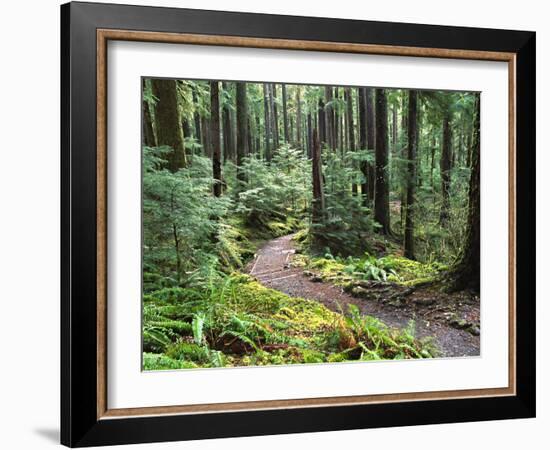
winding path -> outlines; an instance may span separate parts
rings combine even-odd
[[[405,311],[379,302],[360,299],[352,296],[343,291],[341,287],[323,282],[313,282],[310,277],[305,276],[302,269],[290,266],[295,250],[293,235],[287,235],[269,241],[259,249],[254,260],[248,265],[248,273],[265,286],[279,291],[293,297],[300,297],[321,302],[330,309],[337,312],[347,312],[347,304],[354,304],[358,306],[362,313],[373,316],[392,327],[404,328],[415,315],[414,309]],[[442,357],[476,356],[480,355],[480,339],[466,331],[453,328],[444,323],[436,321],[428,321],[415,317],[416,332],[417,337],[434,336],[442,353]]]

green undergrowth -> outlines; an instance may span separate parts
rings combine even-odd
[[[165,288],[151,292],[144,296],[143,323],[143,365],[145,370],[173,370],[177,369],[284,364],[340,362],[396,359],[427,358],[437,355],[431,342],[414,338],[414,324],[403,330],[391,329],[375,318],[361,315],[357,307],[352,305],[345,315],[333,312],[318,302],[288,296],[277,291],[266,288],[245,275],[235,274],[195,288]]]
[[[195,286],[206,283],[212,277],[212,273],[220,273],[227,276],[234,272],[243,270],[253,258],[258,248],[262,246],[265,242],[276,237],[290,234],[301,227],[300,222],[292,217],[279,220],[272,219],[253,223],[239,216],[227,218],[225,223],[218,224],[216,238],[208,256],[200,255],[204,258],[203,264],[191,268],[178,276],[175,272],[169,275],[158,273],[156,264],[152,263],[144,264],[143,285],[145,292],[159,291],[166,288],[186,286]]]
[[[339,284],[344,284],[355,281],[373,281],[390,282],[405,285],[415,285],[433,280],[448,267],[436,262],[427,264],[411,260],[401,256],[389,255],[378,258],[367,253],[362,257],[335,257],[328,253],[321,257],[317,257],[300,254],[295,259],[295,265],[309,269],[324,280]]]

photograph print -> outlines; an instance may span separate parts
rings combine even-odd
[[[143,77],[141,81],[142,121],[142,367],[145,371],[322,363],[326,364],[433,358],[472,357],[480,356],[480,94],[476,92],[421,90],[379,87],[311,85],[261,81],[207,80]]]

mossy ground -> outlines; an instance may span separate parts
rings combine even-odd
[[[317,302],[288,296],[282,293],[265,287],[243,274],[235,274],[197,288],[166,288],[151,292],[144,297],[143,365],[145,370],[164,370],[194,368],[358,361],[385,359],[421,358],[435,356],[431,343],[415,339],[411,328],[403,330],[390,329],[375,318],[360,315],[357,309],[351,308],[345,315],[334,312]]]
[[[320,257],[311,256],[304,254],[300,254],[295,257],[293,264],[298,267],[302,267],[312,275],[316,275],[323,280],[342,285],[358,281],[376,281],[389,282],[409,286],[433,281],[442,271],[447,270],[446,266],[436,263],[423,263],[411,260],[398,255],[390,255],[379,258],[366,254],[362,257],[350,257],[344,258],[327,255]]]

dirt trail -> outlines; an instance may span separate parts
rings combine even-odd
[[[415,317],[416,333],[417,337],[435,336],[443,357],[476,356],[480,354],[480,339],[467,331],[456,329],[443,322],[419,317],[415,307],[406,309],[394,307],[385,303],[357,298],[343,291],[341,287],[323,282],[316,282],[302,273],[304,269],[292,267],[291,263],[295,250],[295,245],[292,239],[293,235],[288,235],[267,242],[257,253],[255,258],[248,267],[249,274],[257,278],[259,282],[265,286],[282,292],[293,297],[300,297],[321,302],[330,309],[337,312],[347,312],[347,304],[354,304],[358,306],[363,314],[374,316],[390,326],[400,328],[404,327]]]

